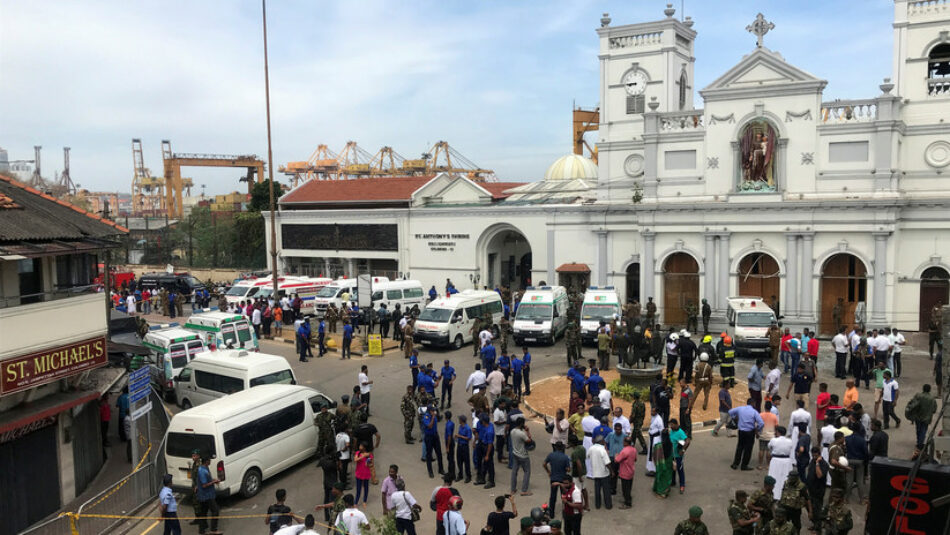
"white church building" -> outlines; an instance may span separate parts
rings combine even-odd
[[[600,122],[597,134],[598,164],[573,154],[554,162],[541,181],[530,183],[478,183],[454,175],[306,182],[280,198],[277,225],[279,267],[287,272],[350,277],[366,271],[409,277],[443,289],[448,277],[459,287],[563,283],[579,276],[590,284],[615,286],[623,299],[655,300],[662,324],[684,325],[686,301],[707,298],[716,316],[723,316],[729,295],[775,296],[785,323],[833,331],[832,308],[842,299],[847,323],[862,302],[869,327],[892,326],[925,331],[933,305],[947,302],[950,283],[950,120],[950,1],[895,0],[893,72],[862,100],[830,100],[822,93],[826,83],[762,44],[773,25],[761,15],[746,28],[758,37],[758,45],[699,92],[705,108],[694,109],[694,23],[676,18],[671,7],[659,21],[615,26],[606,14],[597,30],[600,44]]]

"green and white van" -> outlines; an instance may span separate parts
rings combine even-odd
[[[567,326],[567,313],[568,297],[564,286],[544,286],[538,287],[528,286],[518,306],[513,323],[513,337],[516,344],[521,345],[528,343],[554,344],[558,336],[563,334]]]
[[[207,312],[191,315],[187,320],[184,326],[185,329],[199,334],[209,350],[233,348],[234,349],[245,349],[253,351],[259,351],[259,342],[247,318],[243,315],[217,311],[219,312]]]
[[[206,351],[206,347],[199,334],[177,327],[170,327],[163,329],[147,332],[142,343],[149,349],[148,362],[151,380],[157,391],[167,398],[171,398],[174,394],[174,379],[183,367],[198,354]]]

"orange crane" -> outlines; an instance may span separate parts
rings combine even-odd
[[[171,152],[170,140],[163,140],[162,144],[166,197],[166,205],[169,217],[181,219],[184,215],[183,200],[183,190],[187,188],[190,194],[192,180],[181,176],[181,167],[218,167],[245,168],[248,174],[240,180],[248,182],[248,193],[252,190],[255,182],[262,182],[264,172],[264,162],[255,155],[239,155],[176,153]]]
[[[348,141],[343,149],[340,153],[338,159],[339,164],[338,179],[357,178],[365,177],[371,174],[370,164],[374,156],[358,146],[357,142],[353,141]]]
[[[373,157],[370,163],[370,171],[372,175],[381,176],[391,176],[401,174],[406,159],[393,150],[390,146],[383,146]]]
[[[597,163],[598,159],[598,154],[596,148],[592,148],[587,142],[584,137],[586,132],[595,131],[599,130],[599,107],[592,110],[587,110],[577,107],[573,111],[573,150],[574,154],[583,156],[585,146],[590,155],[590,159]]]
[[[464,174],[470,179],[476,182],[496,181],[494,171],[481,168],[473,162],[462,155],[445,141],[438,141],[429,152],[422,156],[427,161],[426,169],[427,175],[442,172]]]
[[[339,167],[338,155],[330,149],[324,144],[320,144],[307,161],[288,162],[286,166],[279,166],[279,172],[292,177],[292,187],[296,188],[299,183],[314,179],[319,180],[327,180],[338,173]]]
[[[165,183],[164,177],[154,177],[149,169],[145,167],[141,138],[132,138],[133,167],[132,194],[132,214],[138,216],[155,216],[165,209],[164,189]]]

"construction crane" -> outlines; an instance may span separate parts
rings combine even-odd
[[[375,176],[391,176],[401,174],[404,166],[405,158],[400,155],[388,146],[383,146],[372,158],[370,164],[371,174]]]
[[[442,172],[461,174],[476,182],[496,181],[494,171],[481,168],[454,149],[445,141],[438,141],[429,152],[422,156],[427,161],[426,170],[427,174],[432,174]]]
[[[370,163],[374,156],[358,146],[357,142],[353,141],[348,141],[340,153],[338,158],[339,166],[339,174],[338,179],[359,178],[371,175],[370,167]]]
[[[589,158],[596,163],[598,162],[598,154],[596,148],[591,148],[584,137],[587,132],[599,130],[599,107],[592,110],[586,110],[576,106],[573,111],[573,153],[577,155],[584,155],[584,149],[586,148],[589,154]]]
[[[320,144],[307,161],[288,162],[286,166],[279,166],[279,172],[292,177],[292,187],[296,188],[299,183],[311,180],[328,180],[337,173],[339,168],[338,155],[331,150],[324,144]]]
[[[264,162],[255,155],[234,155],[212,154],[182,153],[172,153],[169,140],[162,140],[162,149],[167,213],[169,217],[181,219],[184,215],[183,198],[183,190],[187,188],[189,193],[192,186],[192,180],[181,177],[181,167],[218,167],[245,168],[248,174],[240,179],[247,182],[249,195],[252,190],[255,182],[262,182],[264,172]]]
[[[54,188],[55,193],[57,197],[66,196],[72,196],[76,194],[76,187],[71,178],[70,173],[70,147],[64,147],[64,168]]]
[[[28,183],[29,186],[41,191],[45,191],[49,188],[46,182],[42,177],[41,172],[41,152],[42,146],[34,146],[34,152],[35,152],[33,173]]]
[[[132,194],[132,214],[140,216],[155,216],[165,210],[165,179],[161,177],[154,177],[149,169],[145,167],[141,138],[132,138],[133,169]]]

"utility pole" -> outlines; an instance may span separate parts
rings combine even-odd
[[[276,303],[279,299],[278,290],[278,278],[276,236],[276,214],[273,171],[271,125],[269,93],[269,75],[267,41],[266,0],[262,0],[263,41],[264,55],[265,95],[267,125],[268,157],[267,164],[268,168],[269,184],[270,235],[271,249],[273,295]]]

